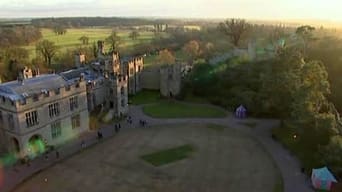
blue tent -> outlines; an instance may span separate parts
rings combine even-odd
[[[314,188],[319,189],[327,190],[331,190],[333,183],[337,183],[337,181],[330,171],[329,171],[327,167],[322,167],[324,168],[314,169],[312,170],[312,174],[311,178]]]
[[[247,109],[242,105],[241,105],[236,109],[235,114],[235,116],[238,118],[246,118],[247,116]]]

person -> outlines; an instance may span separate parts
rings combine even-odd
[[[97,133],[97,135],[99,140],[102,139],[102,134],[99,130]]]
[[[85,148],[85,143],[83,139],[81,142],[81,148]]]
[[[59,153],[60,152],[56,151],[56,159],[59,159]]]
[[[121,128],[121,124],[119,122],[118,127],[120,131]]]

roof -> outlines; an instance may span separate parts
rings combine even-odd
[[[0,96],[8,97],[9,98],[14,101],[14,100],[18,100],[22,99],[25,95],[30,96],[35,94],[40,93],[43,91],[55,89],[69,85],[69,84],[64,78],[59,75],[53,74],[47,74],[45,75],[41,75],[36,77],[23,80],[23,83],[22,83],[18,81],[13,81],[0,84]]]
[[[315,177],[321,180],[330,181],[337,182],[337,181],[330,171],[329,171],[327,167],[325,167],[318,169],[314,169],[312,170],[312,174],[316,176]]]
[[[60,73],[60,75],[66,79],[68,81],[69,81],[73,80],[78,79],[83,75],[84,79],[88,81],[91,81],[97,79],[97,75],[94,72],[87,68],[77,68],[79,69],[74,69]]]

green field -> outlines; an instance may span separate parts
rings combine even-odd
[[[137,105],[153,103],[157,102],[161,99],[160,92],[157,90],[144,90],[129,98],[130,105],[131,104]]]
[[[43,35],[42,39],[46,39],[54,42],[60,48],[60,52],[66,51],[67,49],[71,49],[76,48],[82,45],[81,41],[78,39],[82,36],[86,36],[89,37],[89,45],[92,45],[93,42],[97,42],[99,40],[105,40],[111,33],[113,29],[107,28],[81,28],[79,29],[67,29],[67,33],[64,35],[57,35],[50,29],[42,29],[42,35]],[[151,41],[154,37],[153,32],[140,32],[140,35],[137,40],[132,40],[129,36],[130,31],[119,31],[118,34],[121,38],[120,48],[127,50],[132,49],[134,45],[143,43],[147,43]],[[30,51],[30,58],[35,58],[35,43],[32,44],[24,47]],[[108,44],[105,48],[109,48]]]
[[[184,145],[182,146],[181,146],[173,148],[160,151],[150,154],[142,156],[141,158],[155,166],[159,166],[167,164],[184,159],[188,157],[194,150],[194,147],[190,145]]]
[[[173,101],[161,101],[161,102],[145,106],[143,108],[144,113],[152,117],[159,118],[214,118],[225,117],[226,113],[222,110],[218,108],[213,107],[204,105],[198,105],[182,103],[177,102]]]

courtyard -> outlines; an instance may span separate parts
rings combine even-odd
[[[145,128],[137,128],[127,129],[112,137],[71,157],[59,162],[53,166],[35,175],[17,187],[14,192],[31,192],[47,191],[51,192],[104,191],[118,191],[122,192],[129,191],[227,191],[272,192],[277,182],[278,172],[271,158],[259,143],[250,136],[236,129],[225,127],[213,129],[213,125],[203,124],[177,124],[173,125],[154,126]],[[144,161],[141,156],[183,145],[191,145],[195,149],[187,158],[157,167]]]

